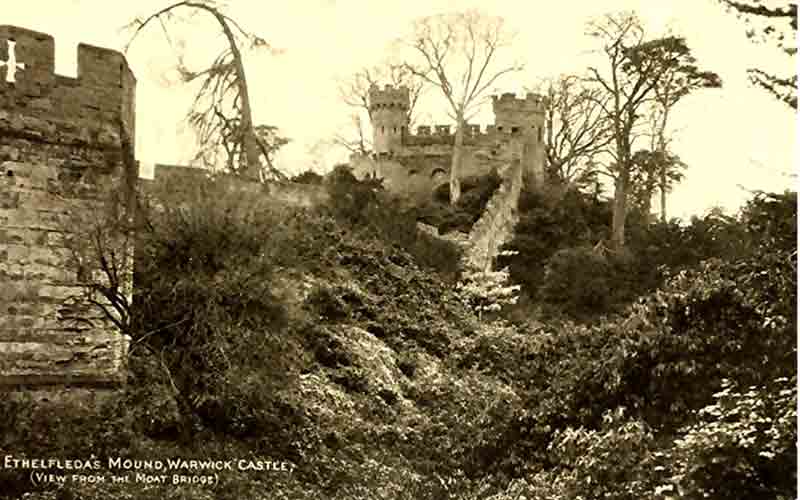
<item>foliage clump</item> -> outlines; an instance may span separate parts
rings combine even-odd
[[[476,321],[473,307],[489,308],[510,296],[479,293],[465,306],[448,264],[438,268],[439,250],[375,183],[357,181],[344,169],[324,180],[331,199],[326,207],[292,211],[215,183],[198,184],[194,200],[152,209],[138,241],[137,291],[131,310],[130,382],[119,400],[94,416],[37,414],[32,404],[2,401],[4,447],[29,455],[75,458],[75,451],[135,458],[264,456],[293,463],[293,474],[263,477],[239,471],[223,475],[218,489],[159,487],[145,491],[138,485],[67,486],[65,494],[90,499],[171,495],[175,498],[369,498],[379,493],[398,498],[597,498],[742,497],[794,498],[796,464],[796,211],[794,194],[757,194],[735,219],[714,214],[686,226],[662,225],[631,234],[631,244],[663,246],[666,271],[652,289],[631,300],[640,263],[659,257],[655,250],[621,257],[598,247],[564,245],[538,261],[544,266],[536,292],[602,311],[615,305],[591,302],[604,294],[629,307],[579,323],[565,315],[541,316],[536,309],[517,323]],[[48,486],[33,493],[27,477],[14,471],[0,473],[1,498],[49,498]],[[585,208],[581,232],[567,227],[552,240],[566,242],[576,233],[590,242],[600,202],[574,198],[576,206]],[[572,279],[593,292],[585,296]]]

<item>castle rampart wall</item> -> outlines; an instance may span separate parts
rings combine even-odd
[[[288,181],[261,183],[225,174],[215,176],[213,182],[217,182],[227,193],[235,193],[246,200],[245,204],[256,210],[265,206],[284,207],[309,208],[323,204],[328,200],[328,194],[324,186],[298,183]],[[153,180],[141,180],[142,190],[157,206],[167,204],[174,206],[191,202],[202,189],[204,185],[210,185],[212,177],[207,170],[192,167],[156,164],[154,168]]]
[[[485,210],[478,221],[473,226],[469,235],[467,249],[464,259],[465,265],[471,268],[484,271],[490,270],[501,248],[512,236],[518,217],[518,206],[520,194],[523,186],[523,173],[524,167],[521,161],[522,144],[513,144],[509,146],[511,158],[504,168],[500,170],[501,184],[487,203]]]
[[[78,75],[75,79],[54,74],[55,48],[52,36],[12,26],[0,26],[0,139],[0,387],[59,385],[112,386],[124,382],[127,340],[100,311],[86,300],[83,274],[65,240],[76,235],[76,219],[95,220],[109,189],[126,200],[132,194],[137,172],[133,155],[135,131],[135,79],[121,53],[81,44],[78,48]],[[131,273],[123,270],[126,288],[131,286]]]

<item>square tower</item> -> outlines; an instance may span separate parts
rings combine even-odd
[[[84,229],[73,224],[77,220],[98,221],[103,199],[109,189],[131,201],[138,172],[134,156],[135,116],[135,79],[122,53],[82,44],[78,47],[78,74],[76,79],[54,74],[55,48],[52,36],[22,28],[3,25],[0,32],[0,386],[113,386],[124,382],[128,340],[88,298],[86,284],[95,271],[91,263],[79,266],[67,240]],[[130,265],[120,269],[119,276],[128,290],[132,285],[132,247]]]
[[[409,89],[404,86],[397,88],[387,85],[382,89],[373,85],[369,90],[369,105],[370,117],[373,128],[373,141],[375,153],[379,155],[395,153],[403,147],[403,138],[407,132],[409,120],[410,96]]]

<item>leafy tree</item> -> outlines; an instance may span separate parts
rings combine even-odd
[[[649,216],[651,211],[651,202],[653,194],[658,187],[661,192],[662,196],[662,222],[666,222],[665,217],[665,194],[671,186],[681,181],[684,176],[683,172],[688,167],[678,156],[667,151],[655,150],[640,150],[633,154],[632,160],[634,165],[631,178],[631,200],[635,208],[639,209],[643,215]]]
[[[701,70],[696,64],[696,59],[692,56],[684,38],[672,36],[670,41],[673,60],[671,64],[666,64],[654,89],[655,98],[653,104],[653,132],[651,151],[657,153],[656,158],[660,159],[657,170],[660,199],[660,211],[662,223],[667,220],[666,199],[670,186],[681,180],[682,176],[673,167],[686,167],[682,162],[674,161],[677,157],[668,153],[667,125],[671,110],[680,100],[692,92],[704,88],[720,88],[722,84],[721,78],[714,72]]]
[[[628,210],[628,201],[632,178],[634,145],[641,127],[641,119],[646,106],[656,96],[656,90],[670,72],[681,74],[687,72],[694,60],[682,38],[671,36],[647,40],[640,21],[632,12],[607,15],[589,24],[589,34],[598,40],[607,66],[604,70],[590,65],[588,80],[604,91],[609,98],[607,105],[603,100],[601,106],[610,126],[613,138],[610,154],[611,159],[605,173],[614,179],[614,209],[612,219],[612,241],[617,249],[625,245],[625,222]]]
[[[744,18],[747,23],[752,25],[753,20],[763,25],[760,29],[752,28],[748,29],[747,36],[752,40],[757,41],[772,40],[782,52],[792,58],[792,74],[788,76],[778,76],[758,68],[752,68],[747,71],[752,83],[762,88],[793,109],[797,111],[797,75],[795,71],[794,57],[797,53],[796,38],[798,25],[797,14],[797,3],[790,1],[773,2],[767,6],[760,0],[717,0],[729,10]]]
[[[207,166],[216,167],[222,159],[227,170],[254,179],[269,177],[286,178],[272,163],[272,156],[276,150],[286,143],[288,139],[278,136],[276,127],[265,125],[256,125],[253,121],[250,94],[241,51],[242,44],[252,49],[264,48],[278,54],[264,39],[243,29],[237,21],[225,14],[214,0],[177,1],[146,17],[137,17],[128,25],[133,32],[128,48],[145,28],[154,23],[160,24],[169,42],[169,24],[177,20],[177,11],[187,10],[193,14],[200,12],[211,15],[219,25],[227,44],[220,54],[205,69],[197,71],[189,69],[181,57],[177,67],[185,83],[200,81],[200,87],[187,118],[188,122],[196,129],[200,146],[195,158]]]
[[[469,10],[464,12],[444,14],[423,18],[415,22],[412,35],[403,44],[410,47],[412,56],[404,66],[413,74],[441,91],[447,102],[451,116],[456,122],[455,140],[450,175],[451,204],[456,204],[460,196],[460,174],[463,151],[464,131],[466,124],[488,97],[487,91],[504,75],[521,70],[522,66],[516,62],[498,67],[499,51],[512,43],[513,35],[506,30],[503,18],[489,16],[477,10]]]

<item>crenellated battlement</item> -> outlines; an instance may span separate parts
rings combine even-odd
[[[545,97],[539,94],[533,93],[527,93],[524,98],[519,98],[513,93],[504,93],[499,96],[496,95],[492,96],[492,103],[496,116],[500,112],[515,112],[544,114],[545,110]]]
[[[448,136],[454,136],[454,126],[449,124],[442,125],[420,125],[416,127],[416,131],[407,133],[406,137],[418,138]],[[514,134],[519,131],[509,128],[499,127],[493,124],[489,125],[485,125],[467,124],[464,130],[464,134],[465,138],[471,137],[490,136],[497,134]]]
[[[371,109],[390,108],[396,108],[407,111],[410,106],[410,92],[408,88],[404,86],[398,87],[387,85],[382,89],[375,85],[372,85],[369,90],[369,104]]]
[[[51,35],[13,26],[0,25],[0,110],[29,118],[25,130],[44,140],[61,143],[91,144],[102,147],[114,147],[120,144],[119,134],[111,132],[121,126],[131,142],[135,136],[135,78],[123,54],[115,50],[80,44],[77,51],[77,78],[55,74],[55,42]],[[73,125],[72,130],[61,128],[55,133],[52,123],[68,123]],[[10,124],[0,116],[0,128],[7,128]]]
[[[418,125],[415,132],[406,132],[402,138],[403,147],[408,147],[432,145],[453,145],[455,141],[454,125]],[[474,145],[487,145],[507,136],[521,136],[526,130],[519,126],[485,125],[467,124],[464,130],[464,144],[469,146]]]
[[[408,88],[396,88],[388,85],[383,87],[371,86],[369,93],[370,116],[373,127],[373,144],[374,154],[369,157],[351,159],[356,171],[361,176],[376,176],[387,179],[387,186],[396,191],[404,193],[429,194],[431,188],[441,182],[439,173],[447,173],[451,167],[451,159],[456,139],[454,124],[418,125],[414,131],[409,127],[408,106]],[[487,125],[467,124],[463,132],[462,175],[479,175],[498,167],[498,162],[505,162],[518,151],[524,178],[531,180],[530,185],[540,185],[544,177],[544,138],[546,101],[543,96],[531,92],[520,98],[513,93],[492,96],[492,104],[495,117],[494,123]]]
[[[369,102],[374,129],[374,143],[377,154],[402,154],[402,148],[433,145],[454,145],[455,139],[453,125],[447,124],[423,125],[417,127],[415,133],[408,128],[409,89],[405,87],[394,87],[387,85],[381,88],[373,84],[369,91]],[[529,93],[522,99],[512,92],[492,96],[492,103],[495,116],[495,124],[483,126],[471,124],[467,125],[464,132],[464,144],[469,145],[487,145],[501,135],[518,135],[525,136],[527,141],[532,143],[541,142],[542,132],[544,126],[545,98],[539,94]]]
[[[23,28],[0,25],[0,250],[0,391],[21,385],[29,387],[56,385],[100,387],[117,386],[125,381],[128,338],[118,330],[111,319],[87,300],[85,280],[109,275],[74,256],[68,246],[72,240],[86,240],[105,215],[102,204],[112,191],[121,200],[131,204],[138,172],[134,154],[135,120],[135,79],[123,55],[117,51],[81,44],[77,51],[77,78],[55,74],[55,44],[52,36]],[[133,249],[125,238],[108,238],[102,246],[120,258],[113,261],[114,274],[125,293],[132,294]]]

